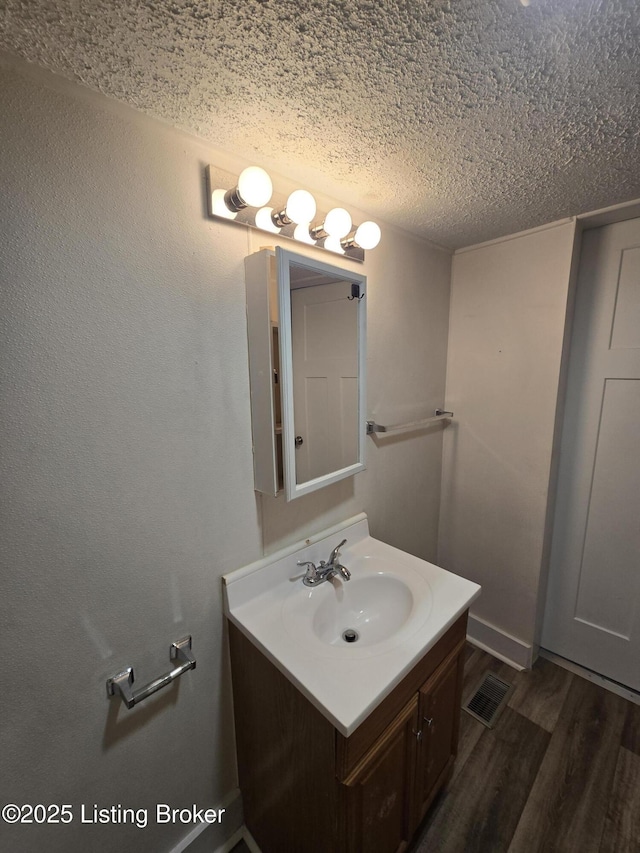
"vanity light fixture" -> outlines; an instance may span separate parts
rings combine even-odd
[[[316,216],[316,201],[311,193],[303,189],[296,189],[285,197],[274,194],[271,179],[265,170],[257,166],[251,166],[245,169],[237,176],[209,164],[206,169],[208,213],[210,217],[230,221],[308,244],[359,262],[364,260],[365,250],[376,246],[380,238],[380,229],[375,223],[368,221],[354,228],[350,213],[343,208],[337,207]]]

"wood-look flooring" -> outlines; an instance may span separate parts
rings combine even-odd
[[[459,750],[452,779],[433,805],[408,853],[640,853],[640,707],[540,657],[531,671],[518,672],[479,649],[468,646],[463,697],[465,703],[486,672],[491,672],[516,686],[494,729],[489,729],[462,711]],[[232,853],[249,850],[242,842]]]
[[[459,752],[452,780],[434,804],[410,853],[623,853],[640,853],[640,707],[540,657],[531,671],[518,672],[484,652],[468,646],[463,701],[467,700],[485,673],[491,671],[516,687],[494,728],[489,729],[462,711]]]

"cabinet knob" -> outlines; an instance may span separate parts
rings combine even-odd
[[[423,734],[422,730],[417,730],[419,731],[412,730],[412,732],[418,741],[422,740],[423,736]]]
[[[295,439],[295,446],[298,447],[302,445],[303,443],[303,438],[300,436],[296,436]]]
[[[433,724],[434,721],[433,718],[424,717],[423,720],[425,724],[426,722],[427,727],[431,728]]]

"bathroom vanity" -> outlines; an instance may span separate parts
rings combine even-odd
[[[347,853],[392,853],[406,849],[434,797],[450,776],[457,747],[467,610],[481,589],[476,585],[369,537],[367,519],[363,515],[223,578],[229,628],[238,765],[246,825],[263,853],[343,851]],[[352,579],[334,578],[313,589],[304,586],[298,562],[324,559],[345,538],[339,561],[350,570]],[[345,628],[357,635],[356,642],[344,641]]]

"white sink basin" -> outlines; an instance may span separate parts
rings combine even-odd
[[[360,642],[361,646],[372,645],[388,639],[398,633],[407,623],[414,607],[414,597],[408,585],[392,575],[381,573],[372,577],[361,578],[350,584],[337,582],[332,587],[332,593],[315,607],[311,624],[314,633],[321,641],[331,644]]]
[[[409,567],[397,564],[389,568],[389,561],[373,555],[354,555],[347,563],[352,578],[347,582],[337,576],[313,589],[300,585],[290,591],[282,604],[282,621],[293,642],[307,644],[314,655],[360,658],[388,651],[418,629],[429,615],[433,597],[428,582]],[[343,552],[342,561],[347,562]]]
[[[226,615],[323,714],[347,738],[376,706],[460,616],[480,593],[480,586],[370,537],[366,515],[361,515],[223,577]],[[348,540],[340,552],[340,562],[351,572],[349,582],[338,576],[311,589],[302,583],[303,572],[296,562],[325,560],[342,539]]]

